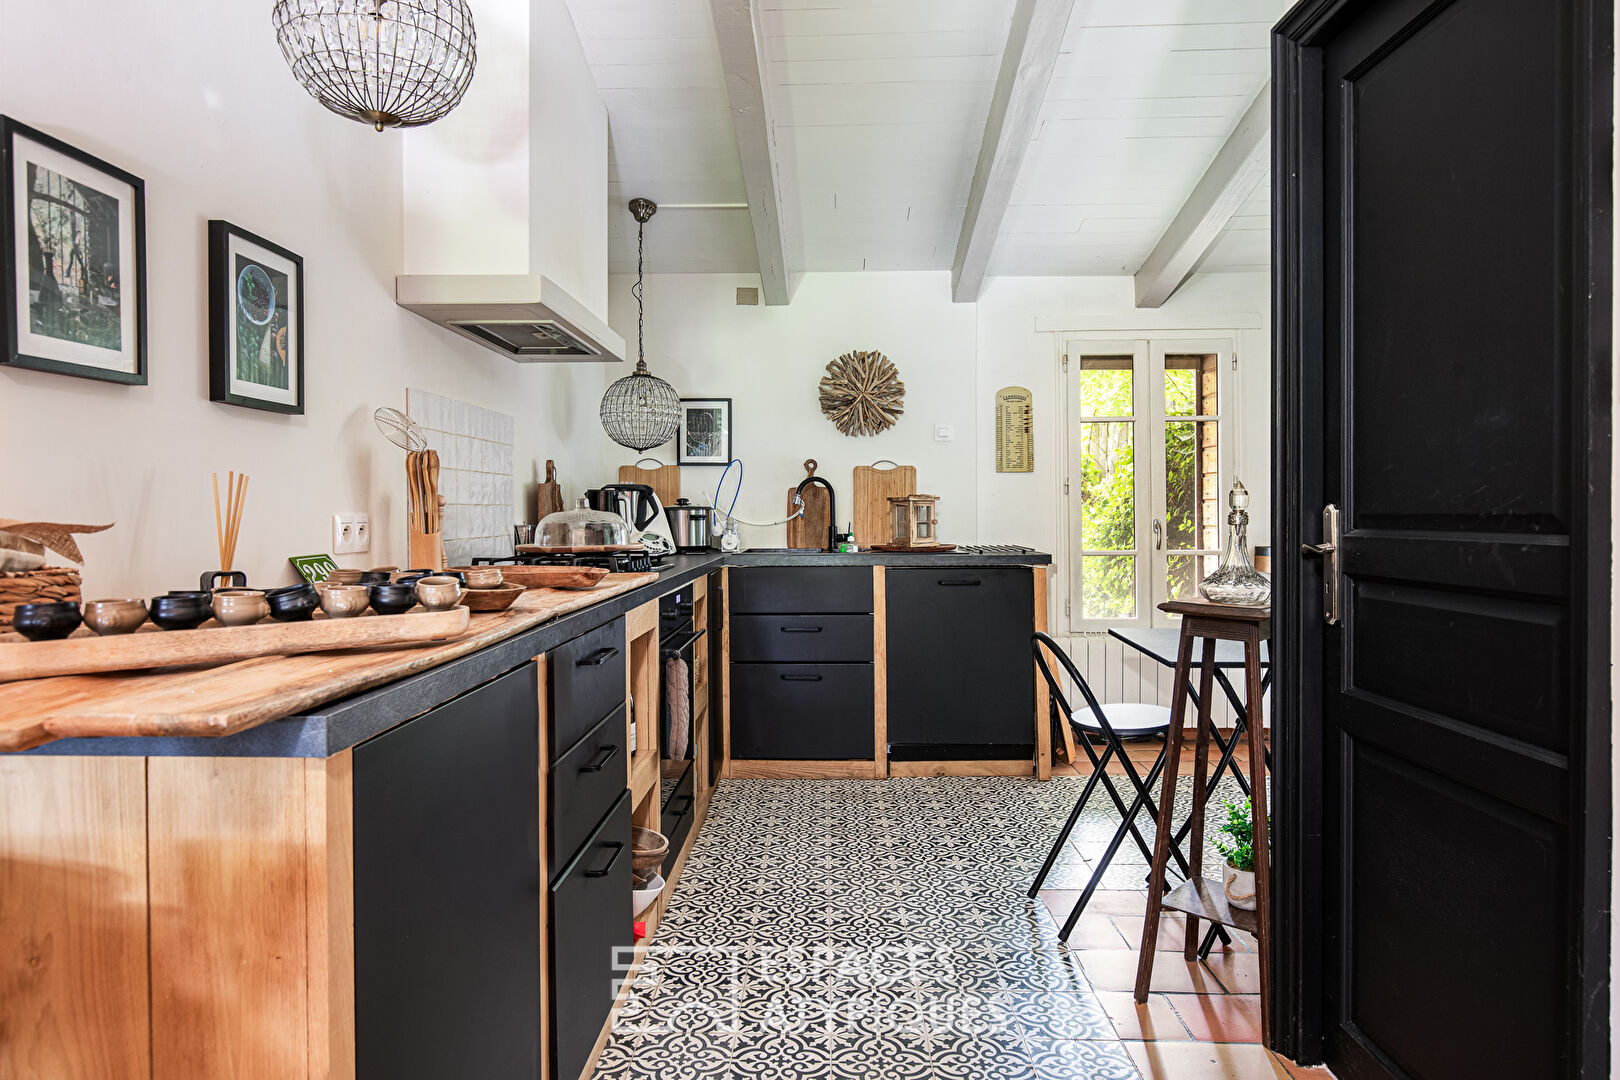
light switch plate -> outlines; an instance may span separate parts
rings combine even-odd
[[[954,440],[954,428],[950,425],[936,424],[934,428],[934,437],[935,441],[947,442]]]
[[[335,554],[363,553],[369,551],[370,541],[369,522],[368,515],[356,513],[342,514],[333,514],[332,523],[333,530],[332,549]]]

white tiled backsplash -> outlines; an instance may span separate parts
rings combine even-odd
[[[429,445],[440,457],[440,494],[446,499],[443,534],[448,565],[465,565],[478,556],[510,556],[514,515],[514,420],[512,416],[410,387],[406,392],[406,414],[425,431]]]

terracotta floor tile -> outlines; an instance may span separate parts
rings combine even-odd
[[[1167,994],[1169,1002],[1194,1038],[1200,1041],[1226,1043],[1257,1043],[1261,1041],[1261,1017],[1259,995]]]
[[[1125,1042],[1126,1049],[1146,1080],[1289,1080],[1289,1075],[1284,1066],[1261,1046],[1254,1044],[1224,1044],[1197,1042]]]
[[[1257,994],[1261,991],[1258,952],[1247,953],[1229,952],[1223,953],[1212,951],[1205,964],[1229,994]]]
[[[1178,914],[1165,912],[1161,918],[1157,948],[1161,950],[1179,951],[1183,949],[1185,920]],[[1133,947],[1139,947],[1143,930],[1144,916],[1111,915],[1119,930]],[[1234,928],[1227,928],[1233,942],[1230,946],[1224,945],[1217,939],[1211,953],[1211,957],[1220,952],[1248,952],[1254,949],[1252,936]],[[1200,942],[1207,931],[1207,923],[1200,922],[1199,933]]]
[[[1191,1036],[1164,994],[1151,994],[1147,1005],[1137,1005],[1129,991],[1097,992],[1097,998],[1107,1013],[1121,1039],[1131,1040],[1166,1041],[1190,1040]]]
[[[1067,940],[1070,949],[1115,949],[1130,948],[1134,943],[1123,938],[1107,914],[1097,912],[1088,905],[1088,910],[1081,916]],[[1059,890],[1042,890],[1041,897],[1056,926],[1061,927],[1079,898],[1079,891]]]
[[[1083,918],[1095,914],[1113,915],[1118,914],[1130,914],[1141,915],[1145,909],[1146,891],[1099,889],[1091,898]],[[1052,910],[1062,910],[1066,914],[1080,897],[1082,889],[1048,889],[1041,891],[1041,896]]]
[[[1162,993],[1224,993],[1221,985],[1200,963],[1187,964],[1178,953],[1163,952],[1154,954],[1151,991]],[[1134,989],[1138,957],[1135,950],[1114,950],[1110,951],[1082,951],[1078,953],[1084,973],[1097,990],[1129,991]]]

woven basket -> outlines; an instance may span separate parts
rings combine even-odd
[[[81,600],[81,573],[74,569],[46,567],[38,570],[20,571],[0,571],[0,629],[9,629],[12,624],[12,614],[19,604],[69,601],[77,603]]]

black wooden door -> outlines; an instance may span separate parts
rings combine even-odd
[[[1284,943],[1278,974],[1290,1048],[1309,1060],[1315,1024],[1329,1064],[1346,1079],[1606,1076],[1607,860],[1610,47],[1612,12],[1605,3],[1537,0],[1385,0],[1302,4],[1279,26],[1276,53],[1277,441],[1280,750],[1278,868]],[[1322,542],[1324,504],[1341,510],[1337,625],[1324,620],[1329,559],[1305,561],[1299,544]]]

